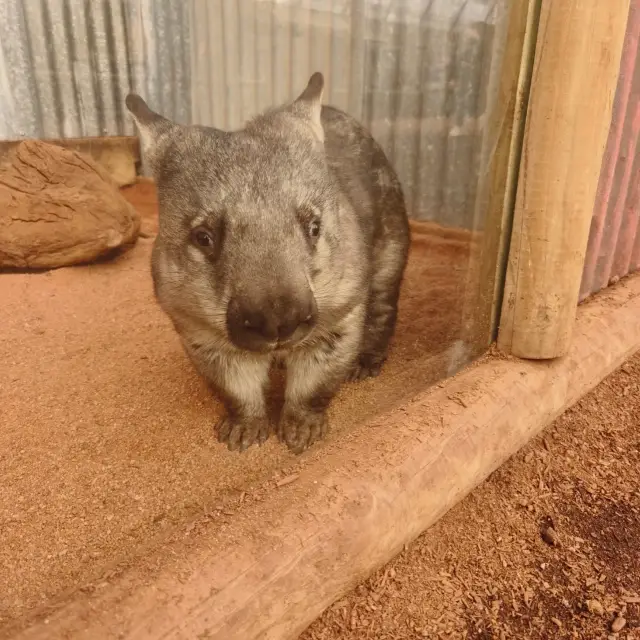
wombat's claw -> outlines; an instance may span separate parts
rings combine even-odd
[[[227,444],[229,450],[233,451],[237,450],[243,452],[256,442],[261,445],[268,439],[270,430],[268,420],[265,418],[235,419],[225,416],[220,422],[216,428],[219,441]]]
[[[368,378],[377,377],[380,373],[383,365],[383,361],[374,361],[370,356],[362,355],[347,376],[346,380],[350,382],[355,382],[364,380]]]
[[[324,438],[327,431],[327,419],[325,413],[304,412],[306,413],[297,413],[283,416],[279,423],[277,432],[279,440],[285,442],[290,450],[297,455],[301,453],[315,442]]]

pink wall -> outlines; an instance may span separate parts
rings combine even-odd
[[[632,0],[612,120],[599,183],[590,234],[580,295],[581,300],[607,286],[621,277],[640,269],[640,148],[638,144],[640,133],[640,64],[638,47],[640,35],[640,0]]]

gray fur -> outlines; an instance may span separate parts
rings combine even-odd
[[[326,409],[343,381],[377,375],[386,358],[389,341],[395,329],[399,291],[408,255],[409,227],[401,188],[395,173],[378,145],[353,118],[334,108],[321,105],[323,77],[317,72],[297,100],[256,117],[240,131],[226,132],[200,126],[182,127],[152,112],[139,96],[128,96],[127,105],[136,120],[144,153],[157,181],[160,211],[159,232],[152,252],[152,273],[156,298],[173,323],[194,366],[222,396],[228,413],[218,427],[218,437],[232,449],[244,449],[269,437],[265,397],[269,368],[276,361],[284,361],[287,372],[285,401],[277,432],[293,452],[300,452],[326,433]]]

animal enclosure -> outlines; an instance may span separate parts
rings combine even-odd
[[[66,610],[109,595],[116,582],[131,598],[154,580],[161,568],[189,573],[179,562],[204,544],[224,547],[238,530],[254,541],[252,513],[279,491],[292,488],[310,464],[321,464],[327,449],[349,441],[354,430],[406,404],[434,383],[444,381],[484,355],[500,331],[508,352],[528,317],[517,305],[536,296],[520,288],[529,262],[544,263],[545,253],[521,255],[519,250],[544,244],[527,226],[544,207],[524,196],[543,193],[540,167],[554,146],[540,123],[562,121],[574,106],[569,97],[591,95],[587,62],[606,89],[583,118],[605,125],[601,139],[593,134],[573,158],[577,162],[591,158],[591,172],[600,179],[597,200],[582,190],[566,205],[571,214],[590,206],[594,218],[585,261],[585,247],[570,247],[583,276],[581,298],[638,268],[640,202],[638,196],[638,1],[589,2],[573,22],[561,12],[572,9],[545,0],[77,0],[0,0],[0,163],[10,161],[19,141],[36,139],[79,150],[102,163],[142,220],[137,244],[106,261],[42,272],[25,270],[0,273],[0,360],[9,382],[0,386],[0,521],[3,528],[0,565],[0,637],[13,638],[39,624],[63,620]],[[330,439],[298,459],[272,438],[262,447],[232,456],[216,440],[212,428],[223,412],[221,402],[197,377],[154,299],[149,271],[151,249],[158,227],[157,195],[123,101],[130,90],[139,93],[153,110],[180,123],[235,129],[262,110],[296,97],[316,70],[325,74],[325,102],[347,111],[371,130],[399,175],[411,220],[411,249],[390,358],[378,379],[343,387],[332,409]],[[562,42],[572,46],[565,76],[551,76],[546,51],[558,57]],[[598,57],[575,31],[588,34],[608,54]],[[394,446],[380,444],[379,459],[393,458]],[[566,112],[553,112],[543,95],[551,95]],[[616,88],[615,106],[607,105],[606,87]],[[563,220],[558,198],[548,209]],[[110,609],[101,599],[96,621]],[[235,602],[225,603],[225,612],[243,608]],[[569,135],[557,144],[572,149]],[[569,161],[561,180],[572,178]],[[623,49],[619,26],[627,27]],[[526,165],[539,149],[540,161]],[[455,395],[458,410],[467,402]],[[555,226],[548,234],[567,232]]]

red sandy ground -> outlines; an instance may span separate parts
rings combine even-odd
[[[599,640],[640,640],[640,357],[639,353],[564,415],[389,564],[334,605],[301,636],[300,640],[412,640],[417,638],[483,640]],[[540,532],[552,520],[558,543],[551,547]],[[623,629],[613,634],[615,619]]]
[[[0,637],[27,622],[36,612],[51,609],[78,591],[98,589],[115,573],[156,548],[176,528],[198,514],[207,513],[225,497],[243,497],[246,490],[300,462],[272,438],[264,447],[233,455],[217,442],[212,431],[222,408],[188,364],[175,333],[153,299],[148,259],[156,226],[154,186],[146,182],[124,192],[144,216],[143,236],[133,249],[106,263],[33,274],[4,274],[0,276],[0,357],[3,379],[0,389],[0,532]],[[433,225],[416,225],[393,355],[379,380],[346,386],[332,410],[332,441],[353,425],[402,402],[409,395],[446,373],[449,357],[446,350],[459,335],[469,252],[468,234],[445,231]]]

